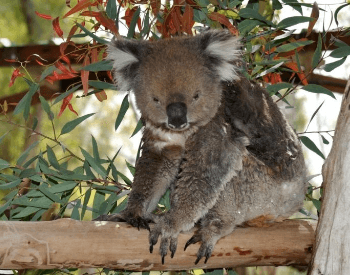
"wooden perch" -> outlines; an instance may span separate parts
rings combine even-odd
[[[138,271],[157,270],[187,270],[195,268],[213,269],[218,268],[226,268],[238,266],[289,265],[306,265],[310,262],[315,233],[315,222],[310,222],[298,220],[288,220],[267,228],[239,228],[230,235],[220,240],[216,246],[212,256],[206,265],[201,261],[198,265],[194,265],[199,244],[191,245],[184,253],[183,249],[187,240],[192,236],[191,232],[180,234],[178,241],[178,249],[173,259],[168,255],[165,259],[165,264],[161,265],[161,259],[158,253],[159,244],[156,245],[153,254],[149,254],[148,235],[148,230],[138,230],[124,223],[102,222],[84,222],[68,219],[61,219],[56,221],[42,222],[0,222],[0,269],[45,269],[82,267],[104,267],[113,269]]]

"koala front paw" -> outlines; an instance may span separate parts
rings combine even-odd
[[[196,266],[201,259],[201,258],[205,257],[204,263],[208,263],[207,262],[211,255],[213,251],[216,241],[213,240],[215,239],[204,240],[200,233],[196,233],[186,242],[184,250],[186,250],[189,245],[194,244],[198,242],[201,242],[201,245],[197,253],[197,258],[195,262]]]
[[[173,258],[175,254],[177,247],[178,232],[174,232],[173,227],[169,226],[166,222],[161,221],[161,222],[156,224],[156,226],[154,226],[152,230],[150,230],[149,238],[150,248],[149,246],[150,253],[153,253],[153,247],[158,241],[159,236],[160,238],[160,249],[159,249],[162,261],[162,264],[164,264],[164,259],[168,252],[169,249],[171,253],[171,258]]]

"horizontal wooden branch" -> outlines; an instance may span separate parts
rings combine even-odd
[[[48,222],[0,222],[0,269],[45,269],[83,267],[104,267],[113,269],[141,271],[152,270],[187,270],[195,268],[202,268],[211,269],[241,266],[286,265],[307,265],[310,261],[316,225],[312,222],[293,220],[289,220],[271,226],[267,228],[239,228],[230,235],[220,240],[216,246],[212,256],[206,265],[201,261],[198,265],[194,265],[199,244],[191,245],[187,250],[182,251],[186,241],[192,236],[191,232],[180,234],[178,242],[178,249],[173,260],[168,255],[163,266],[158,251],[158,244],[155,248],[153,254],[149,254],[148,235],[148,230],[138,230],[124,223],[102,222],[82,222],[69,219],[62,219]]]

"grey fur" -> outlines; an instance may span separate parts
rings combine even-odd
[[[180,232],[189,230],[197,224],[198,230],[185,246],[201,241],[201,246],[197,255],[196,264],[203,256],[207,262],[217,241],[224,236],[231,233],[238,226],[244,225],[265,226],[272,222],[284,220],[301,208],[306,190],[305,165],[298,138],[268,94],[257,84],[250,82],[238,73],[234,66],[240,62],[238,51],[239,44],[237,39],[225,32],[211,31],[195,37],[178,38],[156,42],[141,42],[118,40],[109,50],[109,58],[113,59],[117,84],[122,87],[129,87],[134,91],[137,105],[141,111],[145,127],[143,138],[142,155],[136,163],[136,172],[127,208],[119,214],[101,217],[106,220],[125,220],[134,226],[148,228],[148,222],[152,220],[157,223],[150,232],[150,250],[153,251],[153,245],[160,239],[160,252],[163,263],[169,249],[173,257],[177,247],[177,237]],[[186,107],[180,117],[189,124],[178,128],[169,127],[166,109],[170,104],[179,102]],[[163,215],[152,214],[159,200],[169,187],[171,191],[171,209]],[[219,73],[224,68],[230,68],[224,73]]]

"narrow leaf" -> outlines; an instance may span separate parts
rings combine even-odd
[[[52,66],[47,67],[42,73],[40,77],[40,78],[39,82],[43,81],[46,77],[52,74],[56,67],[54,65],[50,65]]]
[[[336,9],[336,10],[334,14],[334,18],[337,26],[338,26],[338,21],[337,17],[339,12],[341,12],[339,11],[350,4],[348,3],[345,4],[340,6]]]
[[[91,194],[91,188],[90,188],[85,192],[84,197],[84,198],[81,214],[81,220],[83,220],[83,218],[84,218],[87,207]]]
[[[319,85],[314,84],[310,84],[308,85],[303,87],[302,89],[308,91],[308,92],[317,93],[322,93],[330,96],[335,99],[336,99],[333,93],[334,92],[332,92],[326,88],[323,87]]]
[[[88,65],[81,68],[81,70],[91,71],[95,72],[100,71],[108,71],[112,70],[113,66],[111,60],[101,60],[103,61],[96,62]]]
[[[71,219],[80,220],[80,216],[79,209],[81,204],[81,200],[79,199],[78,198],[75,202],[75,205],[72,211],[71,218]]]
[[[6,161],[2,159],[0,159],[0,170],[7,168],[11,165]]]
[[[94,219],[98,217],[99,215],[99,211],[102,203],[105,201],[105,194],[101,192],[97,191],[96,192],[94,198],[93,205],[93,209],[97,210],[98,212],[92,212],[92,219]]]
[[[311,16],[309,16],[315,20],[310,21],[308,27],[306,37],[308,37],[311,33],[319,17],[319,9],[317,3],[318,2],[314,2],[311,14]]]
[[[29,153],[39,142],[40,141],[37,141],[35,142],[28,147],[21,155],[17,161],[16,165],[21,166],[27,157]]]
[[[289,17],[282,20],[277,24],[277,28],[282,29],[283,29],[302,23],[309,22],[315,19],[313,19],[313,18],[301,16],[295,16],[293,17]]]
[[[116,86],[110,83],[105,82],[101,81],[93,80],[88,81],[89,85],[97,89],[103,90],[108,89],[117,90]]]
[[[44,187],[41,183],[41,185],[39,185],[38,189],[46,196],[53,201],[59,203],[63,204],[63,201],[56,195],[50,192],[48,188]]]
[[[42,107],[47,114],[49,119],[49,120],[53,120],[54,116],[53,112],[52,112],[48,103],[44,97],[40,96],[39,97],[41,104]]]
[[[132,137],[135,135],[142,129],[143,125],[141,119],[140,119],[137,124],[131,136]]]
[[[99,174],[103,177],[105,178],[107,175],[105,168],[92,157],[88,152],[81,148],[80,148],[82,153],[87,161],[88,161],[91,167]]]
[[[315,111],[311,117],[311,118],[306,128],[305,132],[306,132],[310,124],[314,117],[317,113],[324,103],[324,100],[320,105]]]
[[[0,190],[4,190],[11,189],[16,187],[20,184],[22,180],[21,179],[17,179],[17,180],[4,184],[0,184]]]
[[[95,136],[90,136],[92,137],[92,141],[93,155],[95,160],[99,162],[100,162],[100,158],[99,154],[98,147],[97,143],[94,137]]]
[[[126,95],[123,100],[115,123],[115,131],[117,130],[125,115],[129,107],[128,95]]]
[[[329,144],[329,141],[325,138],[324,137],[324,136],[320,134],[322,139],[323,143],[327,145]]]
[[[133,16],[130,24],[127,36],[128,39],[129,37],[129,39],[133,37],[135,32],[136,25],[139,18],[140,12],[140,6],[139,6]]]
[[[135,175],[135,167],[129,163],[129,162],[125,160],[127,167],[133,176]]]
[[[91,113],[89,114],[88,114],[78,118],[66,123],[63,127],[61,131],[61,135],[68,133],[71,131],[78,125],[88,118],[95,114],[96,113]]]
[[[117,13],[116,0],[108,0],[108,2],[106,8],[106,12],[109,18],[113,19],[113,21],[116,17]]]
[[[330,55],[331,57],[335,58],[339,58],[348,57],[346,56],[350,55],[350,46],[344,46],[339,48],[338,48],[332,51]]]
[[[55,169],[60,170],[60,166],[55,155],[53,150],[52,149],[52,148],[47,145],[47,153],[48,159],[50,163]]]
[[[312,61],[312,68],[316,68],[318,65],[321,58],[322,50],[322,39],[321,34],[319,34],[318,39],[317,47],[313,56]]]
[[[65,98],[69,95],[76,91],[77,90],[81,87],[81,84],[79,84],[75,86],[68,90],[67,91],[56,98],[53,104],[54,105],[60,101]]]
[[[309,149],[317,154],[324,159],[325,159],[325,158],[322,152],[320,151],[312,140],[305,136],[303,136],[299,137],[299,138],[304,145]]]
[[[77,23],[78,27],[82,29],[85,33],[98,42],[102,44],[108,44],[109,42],[97,36],[88,30],[83,26],[81,24]]]
[[[286,52],[291,51],[297,48],[301,47],[314,43],[314,41],[307,40],[309,41],[302,41],[294,42],[280,46],[276,49],[276,52]]]
[[[342,65],[345,61],[347,57],[348,56],[346,56],[341,59],[331,63],[329,63],[324,66],[324,70],[327,72],[329,72]]]

